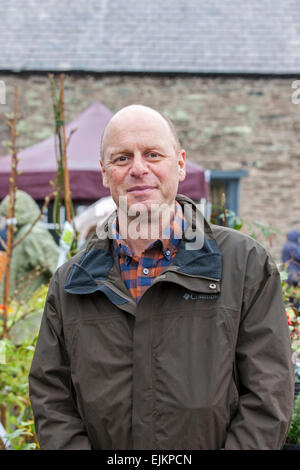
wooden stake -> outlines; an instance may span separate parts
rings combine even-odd
[[[11,126],[11,146],[12,150],[11,173],[9,184],[9,197],[8,222],[7,239],[6,262],[4,278],[4,297],[3,302],[4,306],[3,319],[3,338],[7,338],[7,324],[10,290],[10,267],[12,254],[14,231],[14,225],[16,190],[17,162],[16,138],[17,134],[16,125],[17,127],[17,113],[18,91],[17,87],[15,87],[14,94],[14,111],[13,120]]]
[[[64,193],[65,197],[66,219],[71,224],[71,218],[70,197],[69,174],[68,170],[67,161],[67,145],[66,141],[65,122],[64,98],[64,74],[60,74],[60,91],[61,113],[62,126],[61,129],[62,133],[63,153],[64,177],[64,183],[65,189]]]
[[[4,429],[6,428],[6,404],[4,403],[2,403],[1,408],[1,422]],[[4,443],[1,438],[0,441],[0,450],[6,450],[6,448]]]
[[[1,409],[1,422],[4,428],[6,427],[6,404],[3,403]]]

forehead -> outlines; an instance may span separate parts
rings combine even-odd
[[[147,147],[159,146],[162,148],[169,149],[174,147],[174,138],[170,129],[166,121],[157,113],[157,115],[149,113],[137,113],[135,114],[125,113],[122,115],[117,117],[110,122],[105,133],[104,142],[105,149],[110,152],[114,149],[124,149],[128,147],[142,146]]]

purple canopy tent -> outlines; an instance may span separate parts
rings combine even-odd
[[[109,191],[103,186],[99,163],[100,141],[101,135],[112,114],[104,105],[98,102],[94,102],[76,119],[66,126],[67,137],[73,129],[77,129],[71,137],[67,150],[71,195],[74,202],[78,201],[90,203],[109,195]],[[57,168],[55,149],[55,137],[52,136],[43,141],[19,152],[18,171],[23,172],[18,176],[17,187],[28,193],[37,201],[43,200],[51,191],[50,180],[55,181]],[[199,201],[203,198],[209,200],[209,186],[205,179],[205,170],[193,163],[187,163],[187,173],[185,181],[180,183],[178,192],[188,196],[195,201]],[[9,192],[9,180],[11,168],[11,154],[0,158],[0,200]]]
[[[210,199],[210,187],[205,174],[205,170],[197,164],[192,162],[187,161],[186,166],[186,176],[185,180],[180,183],[179,182],[178,193],[185,195],[197,202],[204,198],[208,202]]]
[[[100,140],[104,127],[113,115],[106,107],[99,102],[95,102],[76,119],[65,127],[67,137],[73,129],[77,129],[71,137],[67,150],[70,185],[73,200],[95,200],[110,193],[102,186],[99,161]],[[23,173],[18,177],[17,186],[28,193],[36,200],[43,200],[51,191],[50,180],[55,181],[56,177],[57,165],[55,149],[55,135],[19,152],[18,170]],[[0,158],[0,198],[4,197],[8,192],[11,159],[10,155]]]

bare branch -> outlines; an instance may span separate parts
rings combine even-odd
[[[75,128],[71,130],[70,133],[67,138],[66,143],[66,148],[68,147],[70,140],[72,136],[77,130],[79,128]]]

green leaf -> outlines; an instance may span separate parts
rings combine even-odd
[[[22,435],[27,435],[31,436],[31,433],[25,430],[27,429],[24,428],[20,428],[22,429],[18,429],[11,433],[5,435],[5,438],[11,440],[16,438]]]
[[[284,281],[288,279],[288,273],[284,271],[280,271],[280,278],[283,282]]]
[[[6,342],[5,340],[1,340],[0,343],[0,364],[6,364]]]
[[[242,222],[238,223],[236,222],[234,226],[233,225],[233,229],[238,230],[238,231],[241,230],[241,229],[243,225],[243,224]]]
[[[36,443],[30,443],[26,444],[23,448],[22,446],[21,450],[36,450],[37,448],[37,447]]]

